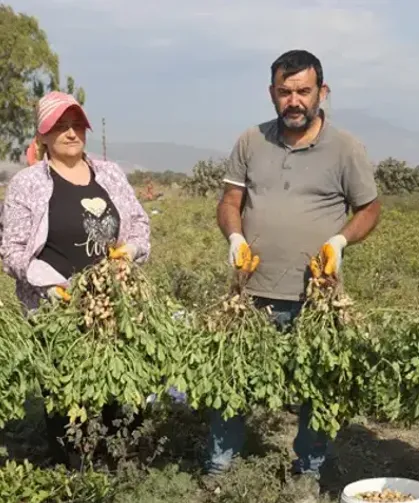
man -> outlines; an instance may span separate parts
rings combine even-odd
[[[320,61],[308,51],[294,50],[281,55],[271,66],[270,93],[278,118],[249,129],[242,134],[233,149],[225,178],[225,190],[218,207],[218,224],[230,245],[229,258],[232,266],[237,266],[248,248],[260,258],[260,264],[248,281],[247,290],[259,306],[270,305],[277,325],[282,328],[293,322],[300,310],[308,276],[307,257],[323,251],[328,262],[327,269],[329,273],[339,273],[344,247],[362,240],[377,226],[380,212],[372,166],[362,145],[348,133],[339,130],[329,124],[320,105],[327,96],[329,87],[323,82],[323,71]],[[233,455],[241,451],[244,438],[243,417],[236,417],[224,423],[219,412],[214,410],[211,425],[211,441],[209,473],[220,473],[228,467]],[[304,404],[300,412],[299,431],[294,444],[297,460],[295,464],[295,474],[313,474],[317,480],[326,455],[327,439],[323,432],[316,433],[308,428],[310,407]],[[349,207],[354,214],[348,221]]]

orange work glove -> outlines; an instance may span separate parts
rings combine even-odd
[[[71,298],[71,296],[68,292],[65,287],[61,286],[55,286],[50,288],[49,288],[47,293],[49,298],[52,300],[54,299],[59,300],[61,300],[65,302],[70,302]]]
[[[232,266],[238,269],[242,270],[246,272],[252,272],[256,269],[259,264],[260,260],[257,255],[253,256],[250,247],[245,239],[241,234],[237,233],[232,233],[229,238],[230,245],[229,256],[229,261]]]
[[[337,275],[340,269],[342,260],[342,254],[344,249],[347,245],[347,240],[342,234],[338,234],[329,239],[321,248],[320,253],[321,259],[323,266],[323,271],[320,271],[320,273],[324,273],[326,276]]]
[[[123,245],[116,248],[110,248],[109,251],[109,258],[114,259],[126,258],[127,259],[132,261],[135,258],[136,250],[135,246],[128,244],[124,245]]]

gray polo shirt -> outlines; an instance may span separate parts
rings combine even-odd
[[[378,196],[372,165],[367,156],[363,145],[348,133],[337,129],[326,120],[316,141],[304,147],[290,148],[282,142],[276,119],[249,129],[242,134],[233,148],[224,181],[247,188],[242,217],[243,233],[254,253],[260,255],[260,265],[249,281],[247,288],[250,294],[273,299],[298,300],[304,292],[308,273],[309,256],[317,254],[322,244],[341,230],[347,220],[349,209],[369,203]]]

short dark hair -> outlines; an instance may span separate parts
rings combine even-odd
[[[312,68],[315,70],[317,77],[317,86],[320,88],[323,84],[323,70],[319,59],[308,51],[304,50],[291,50],[278,57],[271,65],[271,82],[274,83],[275,76],[278,70],[281,70],[285,79],[295,74],[307,69]]]

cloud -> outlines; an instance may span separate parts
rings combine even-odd
[[[396,115],[401,106],[410,107],[412,124],[419,115],[416,95],[419,84],[419,68],[416,62],[418,37],[411,24],[410,38],[405,34],[407,23],[419,14],[419,8],[414,1],[406,0],[395,8],[392,0],[241,0],[99,0],[13,0],[14,8],[37,16],[58,53],[65,72],[73,74],[86,87],[91,112],[110,106],[114,125],[134,131],[139,120],[148,126],[155,124],[156,134],[170,136],[179,121],[190,126],[196,136],[200,128],[203,139],[208,133],[208,124],[220,131],[219,136],[230,127],[235,132],[272,112],[267,92],[270,63],[281,53],[292,48],[305,48],[315,53],[323,63],[326,79],[331,86],[333,107],[363,108],[374,112]],[[108,96],[112,96],[112,104],[107,104]]]
[[[131,48],[176,51],[181,59],[182,54],[201,53],[203,59],[222,59],[232,54],[246,53],[257,54],[272,58],[287,49],[297,47],[309,49],[320,57],[327,71],[340,86],[351,89],[376,85],[371,81],[378,80],[385,87],[403,85],[413,90],[419,83],[419,70],[415,64],[416,52],[414,44],[408,45],[388,35],[392,33],[391,18],[385,15],[390,4],[389,0],[302,0],[291,3],[287,0],[204,0],[160,0],[153,2],[145,0],[101,0],[49,0],[47,4],[56,8],[70,8],[77,13],[77,17],[83,24],[83,14],[93,17],[100,15],[101,23],[92,24],[92,31],[112,34],[112,29]],[[389,66],[400,71],[408,67],[410,75],[395,83],[389,70]]]

